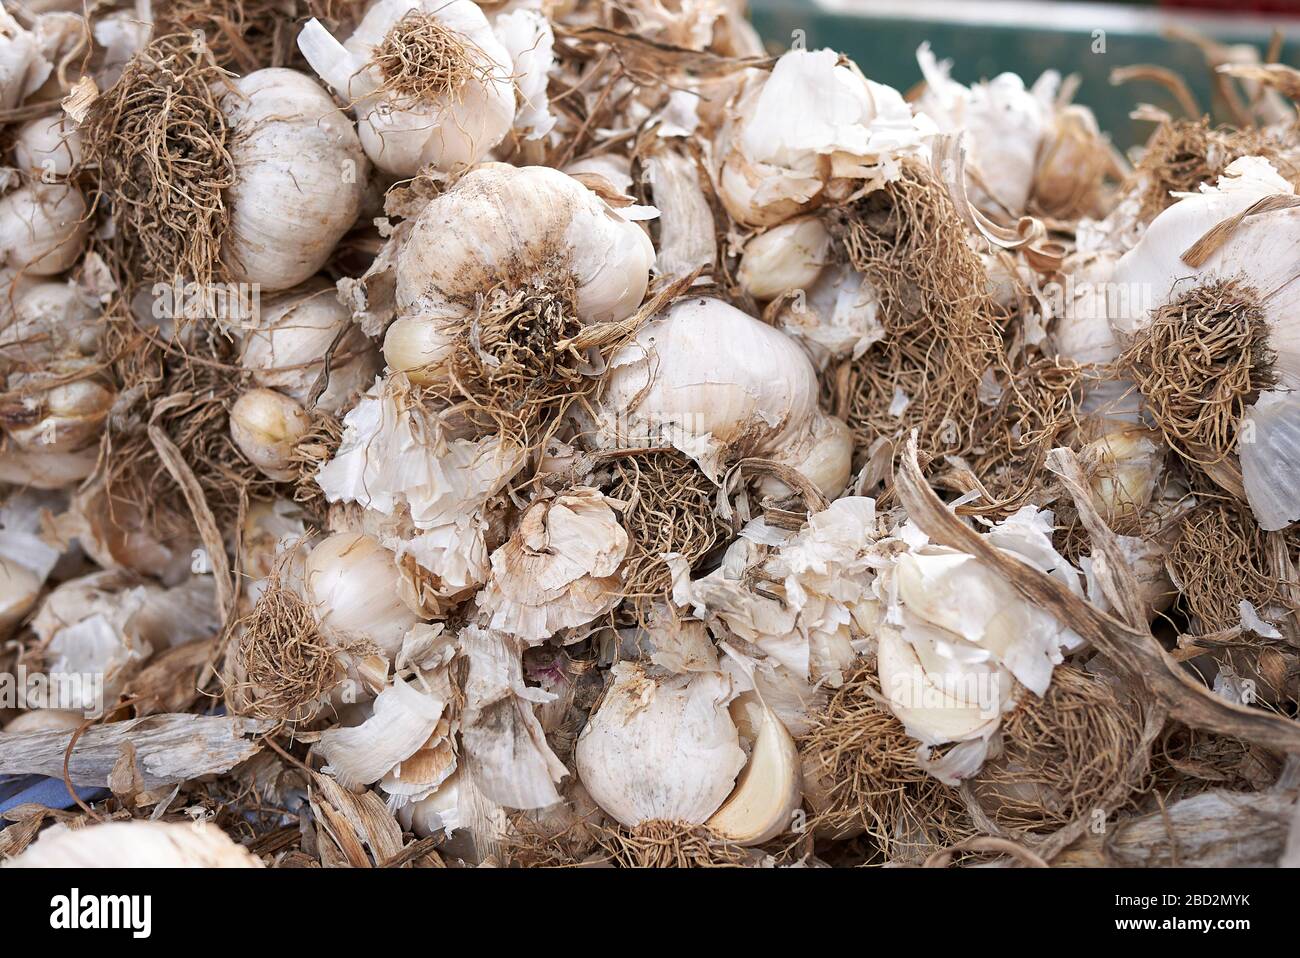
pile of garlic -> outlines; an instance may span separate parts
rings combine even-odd
[[[1060,677],[1130,703],[1150,691],[1105,640],[1120,624],[1151,645],[1158,615],[1175,624],[1166,658],[1191,688],[1250,707],[1257,685],[1279,724],[1298,720],[1300,631],[1290,577],[1300,565],[1300,412],[1291,269],[1267,245],[1300,226],[1300,123],[1291,104],[1247,70],[1259,119],[1246,135],[1215,134],[1214,176],[1160,198],[1162,144],[1183,128],[1166,116],[1135,174],[1055,70],[1029,85],[1008,72],[967,86],[924,44],[916,53],[923,88],[907,97],[831,49],[767,50],[736,0],[684,4],[445,0],[264,4],[210,47],[196,14],[155,4],[17,3],[0,11],[0,384],[0,664],[89,680],[0,712],[0,750],[75,731],[146,749],[130,720],[163,712],[233,723],[260,736],[236,766],[195,772],[168,798],[116,763],[103,826],[46,832],[14,865],[91,864],[133,842],[141,864],[240,866],[438,860],[446,864],[803,865],[859,860],[910,864],[989,827],[986,795],[1031,726],[1065,768],[1087,767],[1090,754],[1047,709]],[[943,328],[921,258],[940,248],[961,252],[953,318],[974,310],[971,328]],[[1212,586],[1188,556],[1204,527],[1230,529],[1235,549]],[[247,833],[181,825],[255,796]],[[966,396],[933,399],[926,376],[976,362]],[[908,407],[981,411],[916,438]],[[1142,806],[1153,730],[1115,801]],[[907,468],[930,481],[957,533],[918,506]],[[132,118],[128,105],[162,83],[176,112]],[[1190,343],[1180,372],[1151,354],[1158,332]],[[1213,421],[1176,404],[1204,387],[1222,400]],[[207,178],[171,186],[181,152]],[[140,183],[122,181],[115,159],[139,158]],[[199,221],[202,263],[177,236]]]

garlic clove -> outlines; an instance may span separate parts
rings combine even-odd
[[[747,693],[731,704],[731,712],[741,733],[753,743],[752,751],[732,793],[706,824],[722,836],[743,846],[758,845],[775,838],[790,826],[802,800],[800,759],[794,740],[779,719],[752,693]]]
[[[295,471],[291,468],[294,446],[310,430],[311,420],[297,401],[274,390],[259,388],[244,392],[231,408],[229,416],[230,431],[234,442],[251,463],[271,479],[286,481],[294,477]]]
[[[8,638],[17,626],[35,606],[43,586],[43,578],[33,570],[8,557],[0,556],[0,639]]]
[[[0,423],[19,448],[32,452],[73,453],[94,443],[101,434],[114,398],[112,391],[103,384],[90,379],[83,379],[55,386],[44,392],[31,394],[0,409]],[[11,387],[19,384],[11,380]]]
[[[746,244],[739,267],[737,278],[743,290],[758,300],[769,300],[783,294],[810,288],[830,259],[831,237],[818,216],[804,216],[785,222],[756,236]]]

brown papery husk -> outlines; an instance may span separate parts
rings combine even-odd
[[[1192,466],[1213,467],[1233,456],[1241,416],[1261,391],[1274,385],[1271,370],[1274,356],[1267,342],[1268,332],[1259,292],[1241,282],[1228,280],[1199,285],[1154,311],[1151,321],[1137,333],[1119,361],[1138,386],[1151,417],[1171,448]]]
[[[1140,219],[1149,221],[1176,201],[1173,192],[1195,192],[1200,184],[1217,180],[1232,161],[1244,156],[1260,156],[1270,161],[1285,178],[1294,182],[1300,173],[1288,160],[1278,144],[1259,130],[1228,127],[1212,128],[1207,117],[1196,120],[1170,120],[1163,123],[1154,131],[1141,158],[1135,165],[1131,183],[1141,189]]]
[[[1033,496],[1046,454],[1059,436],[1075,424],[1074,399],[1081,372],[1079,367],[1050,360],[1029,360],[1026,348],[1006,349],[1000,324],[1005,320],[990,297],[983,263],[967,241],[967,230],[948,190],[926,164],[906,158],[899,178],[831,213],[829,223],[851,265],[869,280],[880,299],[885,337],[848,366],[833,402],[854,433],[855,446],[861,454],[881,435],[898,442],[915,428],[925,457],[943,464],[945,456],[965,458],[986,494],[966,510],[998,515],[1013,512]],[[994,401],[981,401],[982,383],[989,373],[1001,395]],[[889,411],[899,388],[911,400],[900,417]],[[963,488],[961,479],[944,483]]]
[[[627,503],[619,520],[629,538],[628,555],[623,567],[623,596],[641,607],[666,596],[672,588],[671,572],[663,557],[671,552],[683,556],[692,568],[717,547],[731,540],[737,531],[731,522],[716,514],[717,487],[691,459],[675,449],[623,450],[598,456],[612,476],[601,488],[606,496]]]
[[[189,35],[170,35],[155,40],[133,57],[116,83],[93,102],[80,129],[85,167],[94,181],[98,199],[111,207],[115,228],[107,250],[131,281],[126,294],[158,282],[195,282],[205,291],[225,278],[220,258],[223,238],[229,225],[229,211],[224,204],[223,192],[236,182],[236,168],[228,148],[230,131],[220,103],[228,78],[205,45],[194,43]]]
[[[630,828],[619,825],[594,825],[591,830],[605,863],[626,868],[738,868],[754,864],[757,857],[754,852],[729,841],[705,825],[665,820],[648,820]]]
[[[873,665],[866,665],[847,675],[843,684],[834,690],[825,707],[811,717],[811,728],[797,740],[806,778],[825,785],[812,805],[808,827],[819,833],[835,836],[864,831],[886,862],[911,862],[977,833],[958,792],[932,777],[917,764],[918,741],[908,736],[902,724],[879,699],[879,681]]]
[[[463,34],[449,28],[435,14],[412,10],[405,13],[372,50],[370,63],[383,79],[378,91],[389,96],[400,109],[447,98],[458,99],[465,85],[474,78],[485,84],[490,81],[496,68],[494,61]]]
[[[1048,691],[1041,699],[1031,695],[1001,722],[1002,755],[986,764],[970,785],[982,808],[996,824],[1015,833],[1049,833],[1092,814],[1106,801],[1113,801],[1114,789],[1135,768],[1133,757],[1143,746],[1144,720],[1137,698],[1106,679],[1069,664],[1055,668]],[[1137,789],[1140,780],[1132,779],[1130,789]]]

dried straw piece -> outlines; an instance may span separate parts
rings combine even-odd
[[[210,51],[182,34],[158,38],[133,57],[116,83],[91,104],[81,132],[86,166],[93,169],[99,196],[112,206],[115,228],[110,250],[137,284],[193,281],[206,291],[225,272],[220,262],[222,240],[230,221],[222,193],[236,182],[236,170],[228,146],[230,133],[220,102],[226,75],[214,62]]]
[[[606,496],[628,503],[620,520],[629,538],[628,557],[624,565],[624,595],[635,602],[664,598],[671,589],[671,572],[662,557],[671,553],[682,555],[692,567],[721,544],[730,541],[736,530],[715,512],[716,486],[691,459],[673,449],[619,451],[598,456],[607,460],[613,476],[603,489]]]
[[[1119,361],[1131,373],[1157,425],[1171,448],[1188,462],[1205,467],[1219,465],[1234,453],[1238,425],[1247,406],[1272,384],[1271,367],[1274,357],[1268,346],[1268,328],[1262,313],[1259,292],[1236,281],[1218,281],[1195,287],[1154,311],[1152,321],[1138,333]]]
[[[619,826],[593,828],[592,832],[598,845],[605,853],[610,864],[627,868],[737,868],[751,864],[754,856],[751,852],[727,840],[704,825],[662,820],[649,820],[631,828]]]
[[[412,10],[403,16],[371,51],[371,62],[383,79],[380,90],[393,96],[396,104],[409,106],[450,97],[458,99],[463,88],[472,78],[486,84],[491,81],[495,65],[491,58],[464,35],[451,29],[434,14]]]
[[[1055,668],[1048,692],[1040,699],[1030,698],[1002,721],[1003,755],[987,764],[971,784],[978,801],[995,823],[1015,833],[1046,833],[1101,811],[1115,786],[1135,769],[1131,758],[1144,747],[1142,715],[1136,699],[1120,693],[1112,683],[1068,664]]]
[[[916,764],[918,743],[907,734],[902,724],[879,699],[879,681],[872,664],[849,674],[821,711],[812,717],[812,728],[798,740],[806,780],[825,784],[825,793],[816,800],[809,824],[815,831],[839,834],[862,829],[888,861],[913,861],[976,832],[958,792],[932,777]]]

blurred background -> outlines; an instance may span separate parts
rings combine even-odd
[[[1118,86],[1110,83],[1113,69],[1142,65],[1172,70],[1183,78],[1199,110],[1227,123],[1232,120],[1231,107],[1216,88],[1210,63],[1221,57],[1243,58],[1251,46],[1259,57],[1300,67],[1300,0],[1118,0],[1086,3],[1051,0],[750,0],[752,17],[763,38],[776,52],[801,43],[809,49],[830,46],[852,57],[869,77],[906,91],[922,80],[914,53],[927,40],[938,58],[954,61],[953,78],[967,84],[1005,71],[1016,72],[1030,85],[1046,69],[1079,76],[1075,101],[1093,108],[1101,127],[1122,150],[1145,141],[1151,126],[1128,116],[1138,103],[1150,103],[1180,117],[1187,112],[1167,86],[1150,79],[1135,79]]]

